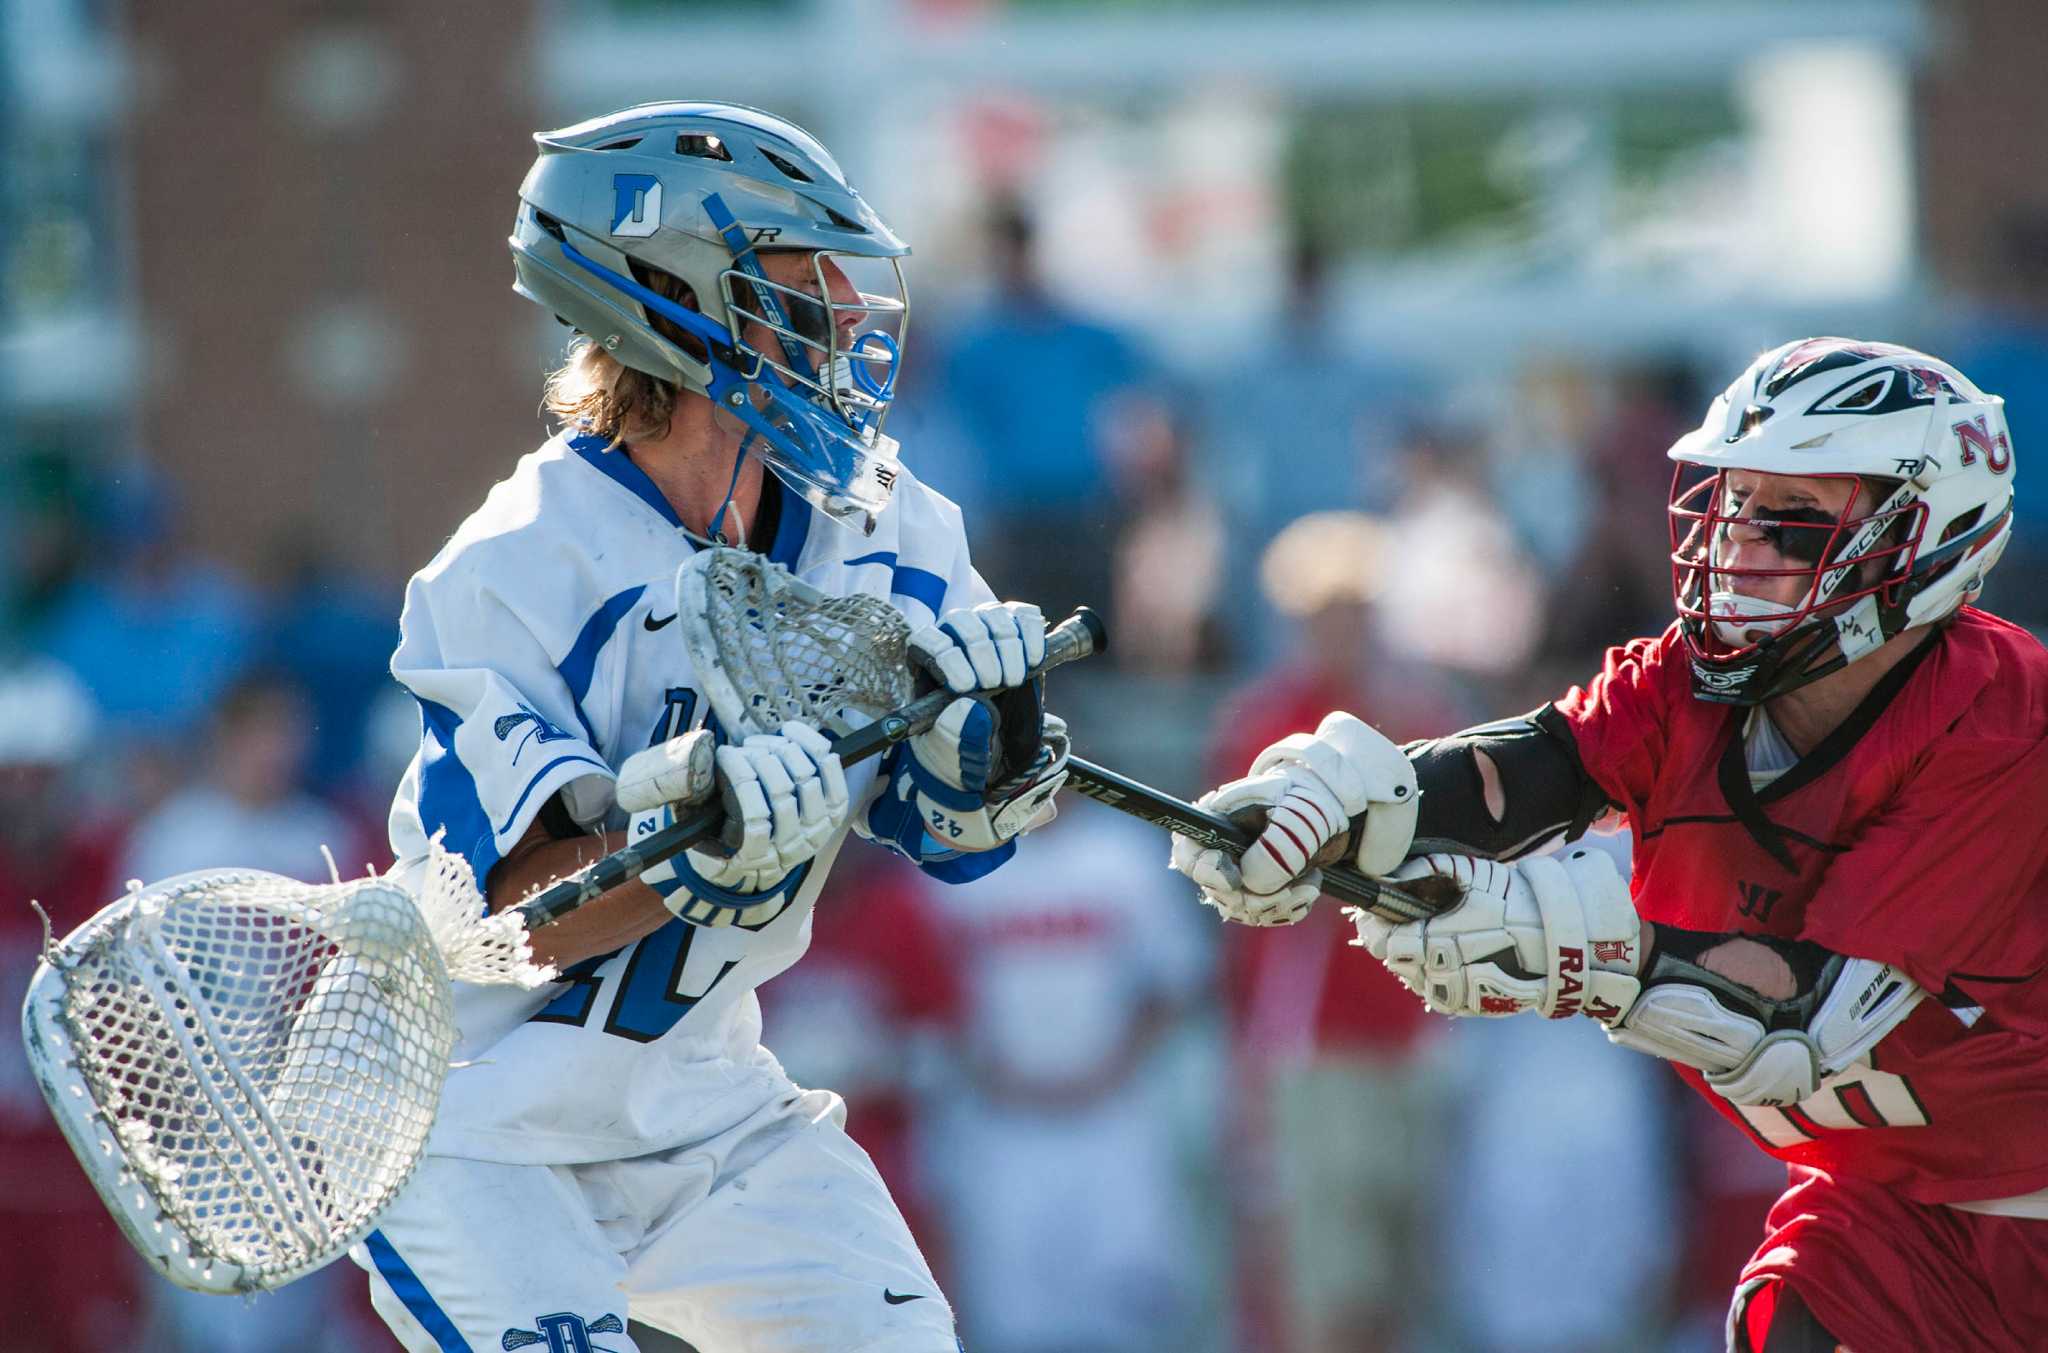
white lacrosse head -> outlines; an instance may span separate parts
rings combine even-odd
[[[129,893],[46,952],[32,982],[22,1017],[28,1056],[57,1121],[124,1232],[156,1269],[183,1287],[216,1294],[276,1288],[334,1259],[368,1233],[415,1168],[432,1125],[455,1037],[448,965],[436,937],[449,927],[422,913],[466,911],[487,934],[483,947],[513,956],[506,980],[535,981],[515,917],[485,918],[465,865],[427,870],[427,888],[446,887],[448,898],[417,899],[388,877],[314,886],[258,871],[220,870],[185,875]]]
[[[761,555],[734,548],[704,548],[677,571],[676,594],[680,631],[698,680],[729,740],[777,731],[784,722],[796,719],[837,735],[862,727],[913,698],[907,619],[885,600],[870,595],[828,596]]]

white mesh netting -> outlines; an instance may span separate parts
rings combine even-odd
[[[840,733],[863,725],[912,699],[908,621],[884,599],[866,595],[827,597],[781,567],[747,551],[720,548],[701,551],[689,562],[697,581],[678,590],[686,643],[720,720],[734,736],[775,731],[785,720],[804,720]]]
[[[253,871],[214,871],[182,877],[133,894],[64,941],[50,958],[66,974],[61,1014],[88,1094],[117,1141],[130,1177],[151,1193],[166,1222],[183,1234],[195,1265],[234,1265],[243,1289],[275,1286],[327,1261],[361,1236],[409,1177],[432,1125],[455,1036],[448,974],[531,985],[545,976],[527,963],[524,932],[510,914],[485,919],[465,862],[436,850],[413,893],[382,877],[316,887]]]

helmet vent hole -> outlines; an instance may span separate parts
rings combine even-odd
[[[619,151],[629,149],[638,145],[643,138],[635,137],[616,141],[597,147],[598,151]]]
[[[566,242],[564,231],[560,223],[554,218],[536,209],[532,212],[535,224],[544,232],[561,242]]]
[[[1984,507],[1979,505],[1952,520],[1944,530],[1938,544],[1945,544],[1974,528],[1983,515]]]
[[[675,144],[675,153],[680,156],[709,159],[727,162],[732,161],[732,155],[718,136],[701,133],[684,133],[677,136]]]
[[[1774,410],[1766,406],[1750,405],[1742,414],[1733,440],[1748,436],[1754,432],[1773,416]]]
[[[829,223],[836,228],[859,233],[867,233],[867,228],[859,223],[849,219],[837,211],[829,207],[823,207]]]
[[[773,165],[786,176],[798,182],[809,184],[813,182],[811,177],[791,162],[766,148],[761,148],[761,154]]]
[[[1867,409],[1878,403],[1890,385],[1890,377],[1888,373],[1864,383],[1834,401],[1831,407],[1837,410],[1860,410]]]

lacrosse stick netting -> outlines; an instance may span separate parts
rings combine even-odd
[[[914,694],[907,619],[884,599],[866,595],[828,596],[761,556],[737,549],[708,548],[695,555],[678,575],[677,598],[682,637],[712,707],[730,738],[777,731],[784,721],[800,719],[841,735],[909,702]]]
[[[465,861],[435,849],[413,894],[388,877],[312,886],[259,871],[221,870],[186,875],[131,892],[44,953],[23,1010],[24,1038],[39,1084],[86,1172],[139,1252],[171,1280],[199,1292],[244,1292],[277,1287],[337,1257],[366,1234],[417,1166],[433,1122],[456,1034],[449,978],[534,985],[546,975],[532,966],[523,930],[512,916],[486,917]]]

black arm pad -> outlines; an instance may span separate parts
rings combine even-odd
[[[1585,773],[1569,730],[1550,705],[1527,715],[1484,725],[1441,738],[1408,744],[1403,749],[1413,763],[1421,792],[1416,836],[1410,855],[1446,850],[1504,860],[1524,855],[1560,833],[1575,840],[1610,803],[1605,794]],[[1497,821],[1488,811],[1474,750],[1483,750],[1497,767],[1505,801],[1505,813]]]

